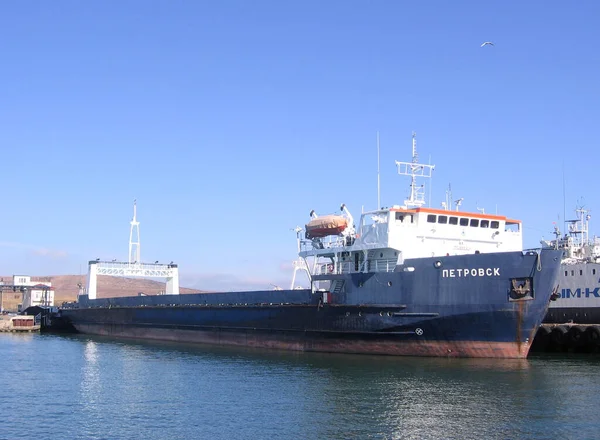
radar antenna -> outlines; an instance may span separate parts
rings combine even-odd
[[[421,164],[418,163],[418,156],[416,146],[416,133],[412,132],[412,162],[404,162],[396,161],[399,175],[411,176],[410,193],[409,198],[404,201],[405,208],[412,207],[419,207],[425,204],[425,198],[424,185],[417,185],[417,177],[431,178],[435,165]]]

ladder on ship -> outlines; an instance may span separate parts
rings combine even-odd
[[[330,292],[333,294],[337,294],[341,292],[345,284],[345,280],[340,279],[336,279],[331,281]]]

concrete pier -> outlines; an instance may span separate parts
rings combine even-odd
[[[34,316],[22,315],[17,315],[13,316],[7,315],[0,315],[0,332],[40,332],[41,325],[36,323]]]

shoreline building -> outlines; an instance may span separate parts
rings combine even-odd
[[[19,312],[33,306],[50,307],[54,306],[54,291],[52,288],[52,283],[48,281],[32,280],[30,276],[22,275],[13,275],[13,286],[16,286],[20,287],[23,294],[21,303],[19,307]]]

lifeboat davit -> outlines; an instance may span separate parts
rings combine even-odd
[[[307,239],[318,238],[334,235],[338,235],[348,227],[348,221],[345,217],[337,215],[328,215],[313,219],[309,223],[305,225],[306,235],[305,233]]]

